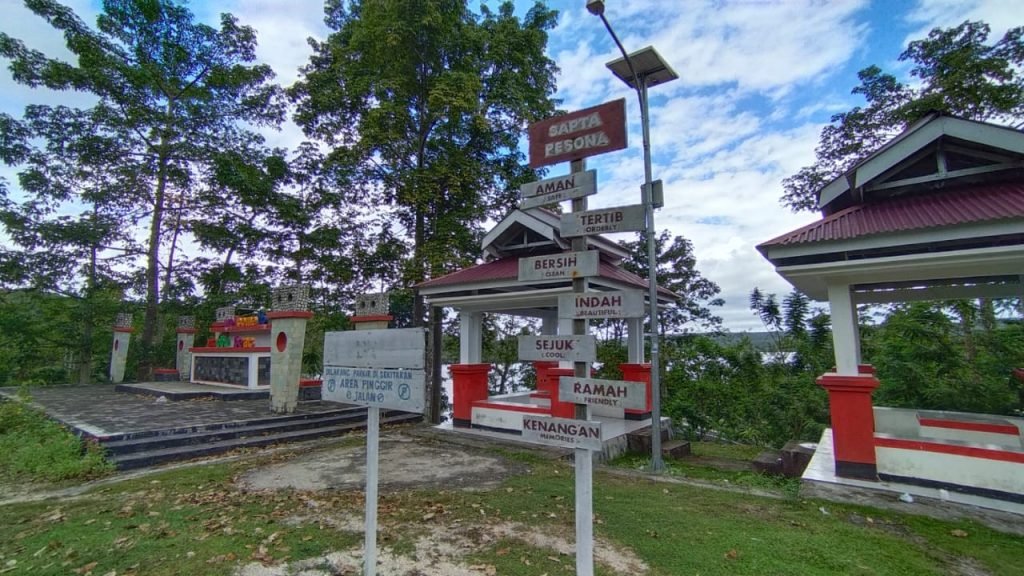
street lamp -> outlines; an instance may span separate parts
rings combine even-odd
[[[645,207],[648,260],[649,297],[651,329],[651,338],[652,456],[651,466],[653,471],[658,472],[664,469],[661,451],[661,411],[658,308],[657,293],[656,249],[653,200],[648,97],[647,93],[648,87],[666,83],[678,78],[676,72],[661,57],[653,47],[647,47],[631,54],[627,53],[604,14],[604,2],[600,0],[588,0],[587,8],[590,13],[599,17],[624,57],[606,64],[613,74],[637,92],[641,111],[645,178],[643,187],[642,202]]]

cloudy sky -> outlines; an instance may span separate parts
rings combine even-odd
[[[607,0],[606,16],[630,52],[652,44],[677,71],[681,79],[651,90],[652,144],[655,177],[665,181],[665,206],[656,216],[656,226],[692,240],[702,274],[718,284],[727,303],[721,313],[729,330],[761,330],[760,322],[746,309],[747,296],[753,287],[782,295],[790,289],[754,249],[754,245],[816,219],[815,214],[793,214],[779,204],[781,180],[811,162],[819,133],[831,115],[861,103],[849,93],[857,83],[856,72],[872,63],[903,77],[907,70],[896,58],[910,40],[923,37],[934,26],[952,26],[971,18],[989,22],[995,36],[1024,22],[1017,0]],[[550,34],[549,53],[559,66],[558,95],[567,111],[626,97],[631,148],[591,159],[588,166],[598,170],[599,193],[590,200],[592,208],[638,203],[643,174],[639,113],[635,94],[613,77],[603,64],[620,56],[599,20],[585,11],[585,0],[549,0],[548,4],[560,12],[559,26]],[[259,32],[259,56],[276,70],[280,84],[289,85],[309,55],[306,37],[325,37],[321,0],[193,0],[189,5],[199,18],[214,25],[220,12],[230,12]],[[0,0],[0,29],[51,55],[61,54],[61,38],[14,0]],[[74,95],[30,91],[13,84],[5,67],[0,73],[0,110],[18,117],[29,102],[74,102]],[[295,146],[301,137],[294,125],[268,135],[271,145]],[[65,0],[88,22],[94,22],[98,0]],[[522,15],[533,1],[516,0]],[[551,176],[568,170],[556,166]],[[494,7],[498,0],[483,0]]]

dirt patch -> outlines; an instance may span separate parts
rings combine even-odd
[[[498,573],[493,565],[464,563],[460,559],[482,551],[502,540],[517,540],[531,546],[564,557],[566,565],[574,565],[575,544],[566,538],[532,530],[524,525],[512,523],[500,523],[486,526],[461,526],[456,524],[434,525],[415,541],[412,552],[405,554],[398,554],[386,547],[378,551],[378,574],[393,576],[493,576]],[[236,576],[323,576],[361,574],[364,553],[360,548],[334,552],[320,557],[274,566],[253,563],[242,567],[236,572]],[[641,576],[648,573],[649,567],[630,550],[618,547],[602,539],[595,539],[595,562],[618,575]],[[345,525],[347,520],[334,524]]]
[[[499,486],[506,478],[526,472],[525,466],[497,456],[468,452],[456,447],[440,445],[402,435],[396,435],[380,441],[379,486],[389,488],[422,488],[443,487],[447,489],[486,490]],[[259,468],[245,474],[239,478],[240,485],[253,490],[271,490],[289,488],[298,490],[359,489],[365,485],[366,446],[319,451],[292,459],[287,462]]]

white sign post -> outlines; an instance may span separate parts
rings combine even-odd
[[[597,251],[581,251],[579,252],[568,252],[535,257],[520,258],[518,262],[518,281],[560,280],[595,276],[599,274],[600,259]]]
[[[558,310],[559,318],[588,319],[613,318],[640,318],[644,316],[644,301],[643,294],[638,291],[610,291],[606,292],[592,292],[559,295]]]
[[[379,432],[381,408],[420,413],[424,410],[426,331],[420,328],[331,332],[325,334],[323,400],[367,406],[367,443],[364,566],[363,576],[376,576],[376,543],[379,464]]]
[[[525,209],[557,203],[569,199],[581,198],[596,193],[596,170],[589,170],[525,184],[520,187],[522,199],[520,203],[520,209]]]
[[[559,400],[592,406],[605,406],[627,409],[642,410],[646,408],[646,384],[641,382],[582,378],[563,376],[559,378]]]
[[[563,213],[560,218],[560,233],[565,238],[599,234],[638,231],[644,230],[646,223],[646,214],[644,205],[632,205],[627,206],[580,212]]]
[[[520,335],[518,339],[518,356],[520,360],[531,361],[557,361],[590,362],[596,361],[596,337],[592,335]]]

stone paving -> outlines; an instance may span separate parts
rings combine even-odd
[[[95,437],[100,437],[136,432],[201,426],[218,423],[267,419],[278,415],[271,412],[269,399],[224,401],[218,400],[161,401],[156,397],[121,393],[114,391],[114,385],[36,387],[30,390],[31,402],[52,418]],[[316,414],[346,409],[345,405],[327,402],[299,403],[294,414]],[[0,397],[17,398],[18,388],[0,388]]]

